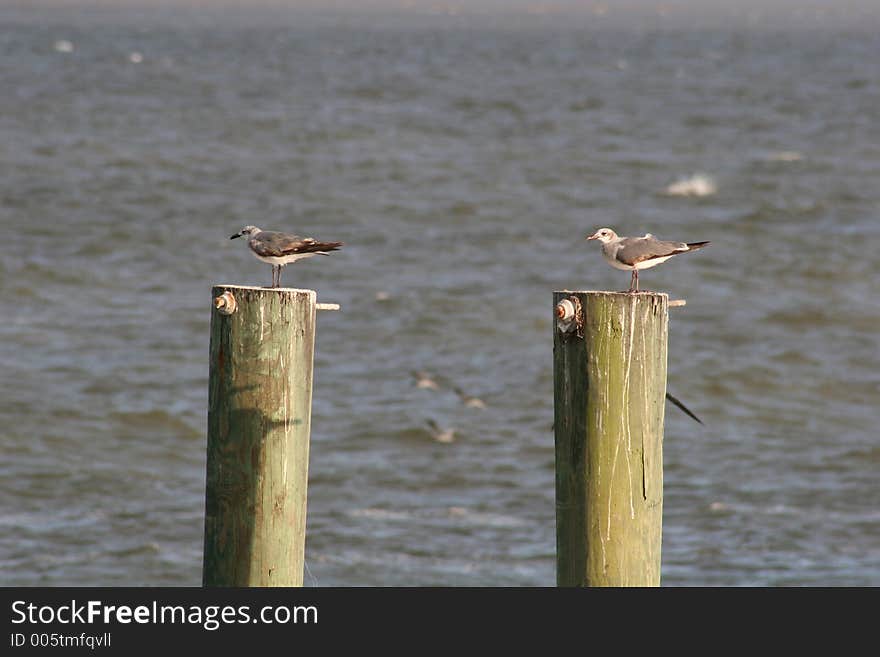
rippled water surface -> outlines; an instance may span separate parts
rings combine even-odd
[[[0,10],[0,225],[2,229],[0,353],[0,577],[6,585],[200,585],[201,579],[210,294],[213,283],[268,284],[271,272],[228,236],[247,223],[346,242],[343,251],[286,268],[284,284],[314,289],[343,311],[320,314],[315,364],[306,573],[307,585],[553,585],[555,548],[551,293],[557,289],[624,289],[630,276],[607,266],[584,236],[605,225],[626,233],[713,242],[709,248],[642,273],[642,284],[689,302],[670,311],[669,388],[704,420],[701,427],[670,405],[666,413],[663,581],[666,585],[880,585],[880,338],[880,41],[877,30],[607,29],[590,21],[455,19],[431,16],[404,22],[280,13],[265,20],[207,12],[143,13]],[[457,430],[452,444],[434,441],[427,421]],[[485,400],[485,410],[462,405],[454,387]],[[430,372],[439,389],[416,387],[416,370]]]

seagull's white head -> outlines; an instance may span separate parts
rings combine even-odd
[[[601,228],[592,235],[586,238],[588,240],[594,240],[598,239],[603,243],[607,243],[613,240],[617,239],[617,235],[613,229],[607,228]]]
[[[252,225],[248,225],[243,228],[237,233],[231,236],[230,239],[234,239],[240,237],[245,236],[249,237],[262,231],[257,227]]]

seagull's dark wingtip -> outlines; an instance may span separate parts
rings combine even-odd
[[[692,412],[679,400],[668,392],[666,392],[666,398],[670,401],[686,414],[694,420],[700,424],[705,426],[703,422]]]

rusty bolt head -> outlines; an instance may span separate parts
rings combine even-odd
[[[227,290],[222,295],[215,297],[214,302],[215,307],[222,315],[230,315],[236,311],[237,307],[237,303],[233,294]]]
[[[555,312],[557,319],[564,321],[569,321],[573,319],[575,315],[575,308],[573,303],[569,299],[565,299],[557,304],[555,308]]]

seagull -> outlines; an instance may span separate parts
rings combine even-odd
[[[638,292],[638,274],[639,270],[653,267],[679,254],[693,251],[708,245],[709,241],[689,243],[659,240],[649,233],[642,237],[619,237],[611,228],[601,228],[585,239],[590,240],[599,240],[602,244],[602,252],[605,259],[612,267],[623,270],[628,270],[632,272],[630,292]]]
[[[458,387],[454,387],[454,391],[464,405],[471,408],[484,409],[487,407],[486,403],[481,399],[477,397],[468,395]]]
[[[455,439],[455,429],[451,428],[441,429],[435,420],[430,418],[426,420],[426,424],[430,429],[431,436],[435,441],[443,443],[452,443]]]
[[[328,255],[328,251],[336,250],[344,244],[340,242],[320,242],[314,239],[276,231],[265,231],[253,225],[247,225],[229,239],[233,239],[244,236],[248,237],[247,244],[255,256],[260,260],[272,265],[272,288],[280,287],[281,273],[284,266],[293,262],[319,254]]]
[[[431,376],[427,371],[414,371],[410,374],[416,379],[416,387],[419,388],[437,390],[439,387],[435,380]]]
[[[666,392],[666,397],[669,401],[675,405],[686,414],[702,426],[703,422],[679,400],[668,392]]]

